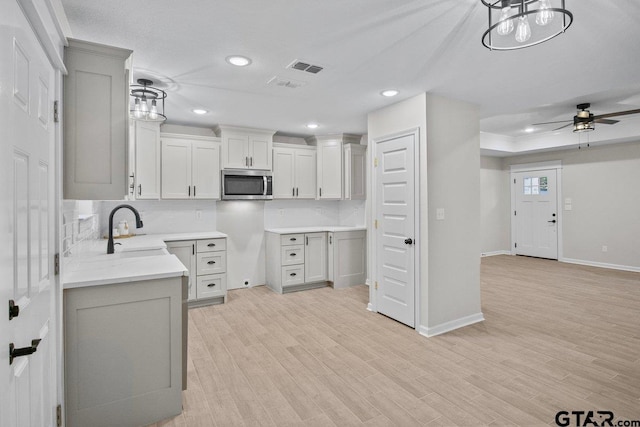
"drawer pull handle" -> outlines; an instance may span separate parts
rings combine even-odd
[[[209,284],[207,285],[209,288],[214,287],[217,285],[214,283]]]
[[[298,239],[294,238],[290,238],[290,241],[295,241]]]
[[[296,255],[296,253],[291,253],[290,256],[295,257]]]
[[[295,273],[290,273],[290,277],[291,275],[292,277],[298,275]]]
[[[210,247],[214,247],[217,246],[213,243],[210,243],[206,246]]]
[[[206,263],[210,265],[215,264],[215,261],[209,261]]]

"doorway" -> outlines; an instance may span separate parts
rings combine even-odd
[[[417,156],[418,131],[410,132],[374,141],[375,148],[374,171],[374,194],[375,200],[373,204],[374,232],[375,245],[376,311],[411,327],[417,324],[416,314],[420,311],[416,308],[419,288],[417,284],[419,279],[418,247],[415,240],[418,233],[418,175]]]
[[[561,170],[560,162],[550,162],[542,164],[516,165],[511,167],[512,203],[512,253],[516,255],[523,255],[558,260],[560,249],[561,212],[559,210]]]

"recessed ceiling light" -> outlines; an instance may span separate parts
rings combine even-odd
[[[385,90],[381,92],[381,95],[387,97],[391,97],[395,96],[399,93],[398,91],[393,89],[388,89],[390,90]]]
[[[192,109],[193,113],[200,115],[204,115],[204,114],[208,113],[208,111],[204,109]]]
[[[534,132],[535,129],[532,127],[528,127],[524,129],[525,132],[530,133]]]
[[[315,123],[310,123],[305,126],[310,129],[314,129],[318,128],[319,125]]]
[[[251,64],[251,59],[247,57],[236,55],[232,55],[234,56],[227,56],[226,61],[230,64],[235,66],[242,67],[247,66]]]

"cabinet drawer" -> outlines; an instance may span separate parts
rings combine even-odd
[[[198,240],[196,243],[197,252],[199,253],[201,252],[226,251],[226,239],[222,238],[217,239],[212,239]]]
[[[304,234],[288,234],[284,235],[281,235],[281,244],[282,246],[293,245],[300,245],[304,244]]]
[[[226,272],[226,252],[212,252],[208,253],[197,253],[196,271],[198,276],[208,274],[215,274],[222,273]]]
[[[285,246],[281,247],[281,265],[284,266],[300,264],[304,263],[304,245],[293,245],[291,246]]]
[[[282,267],[282,285],[283,287],[300,284],[304,283],[304,264],[292,266]]]
[[[224,296],[226,293],[226,274],[217,274],[213,275],[197,276],[197,289],[196,291],[198,299],[212,297]]]

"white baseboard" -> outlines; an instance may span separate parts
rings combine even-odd
[[[634,272],[640,272],[640,267],[633,266],[629,266],[598,262],[566,258],[562,258],[558,261],[573,264],[604,268],[611,269]]]
[[[375,312],[371,303],[368,303],[367,308],[368,311]]]
[[[502,250],[500,251],[482,252],[481,255],[481,257],[486,257],[500,255],[511,255],[511,253],[510,251]]]
[[[365,284],[370,287],[371,286],[371,282],[370,279],[367,278],[365,281]]]
[[[445,333],[466,326],[483,321],[484,321],[484,317],[482,312],[447,322],[441,324],[433,327],[427,327],[423,325],[420,325],[419,330],[420,334],[427,337],[431,337]]]

